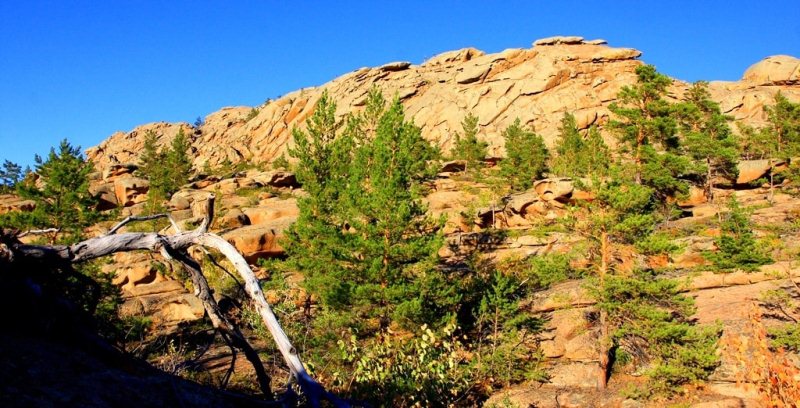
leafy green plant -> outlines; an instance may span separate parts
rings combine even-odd
[[[733,196],[728,205],[729,211],[720,225],[721,229],[720,235],[715,241],[718,251],[704,254],[707,259],[712,262],[717,269],[723,271],[728,271],[739,269],[750,272],[756,270],[759,266],[770,263],[772,260],[758,244],[753,234],[748,211],[741,207]]]
[[[58,149],[52,148],[46,159],[36,155],[35,177],[29,177],[15,185],[17,193],[24,198],[34,200],[37,206],[33,212],[12,217],[12,221],[31,227],[46,228],[54,228],[59,232],[50,235],[50,242],[54,244],[58,238],[65,242],[77,242],[82,235],[84,229],[100,219],[101,215],[96,210],[97,200],[89,191],[89,175],[94,169],[92,164],[84,159],[79,147],[73,147],[66,139],[61,141]]]
[[[150,185],[148,194],[148,198],[158,202],[167,200],[182,186],[188,182],[192,169],[191,161],[188,155],[190,144],[181,127],[172,141],[169,149],[158,149],[158,137],[152,130],[146,133],[142,155],[138,172],[149,181]]]
[[[608,319],[613,328],[613,348],[622,348],[629,356],[636,356],[640,364],[650,364],[647,373],[650,380],[648,395],[668,395],[677,391],[679,386],[701,382],[706,379],[720,363],[716,352],[717,342],[722,329],[717,326],[699,327],[690,322],[695,310],[692,299],[679,293],[679,284],[675,281],[657,277],[648,273],[640,272],[630,277],[607,276],[603,284],[592,289],[598,300],[598,307],[608,313]]]
[[[466,168],[467,172],[479,170],[481,165],[487,154],[488,142],[478,140],[477,135],[479,129],[477,117],[469,113],[462,122],[463,134],[456,132],[454,143],[450,154],[453,159],[466,160]]]
[[[506,156],[500,163],[500,173],[509,183],[512,189],[518,191],[530,188],[536,180],[541,178],[545,171],[548,154],[547,149],[541,136],[523,128],[518,118],[504,130],[503,135],[506,151]]]
[[[672,237],[668,234],[663,232],[655,232],[635,242],[635,246],[642,254],[649,255],[655,255],[672,253],[680,249],[680,246],[676,244],[672,241]]]
[[[380,335],[371,342],[366,344],[357,340],[357,336],[352,335],[347,342],[339,340],[338,344],[343,360],[354,366],[352,377],[348,378],[338,373],[339,383],[343,385],[352,380],[352,392],[354,396],[374,401],[380,407],[422,406],[431,407],[447,407],[462,398],[464,393],[468,390],[471,380],[469,371],[464,369],[464,346],[454,334],[456,327],[452,325],[445,326],[439,334],[424,325],[409,340],[399,340],[386,333]]]
[[[574,115],[565,112],[561,122],[560,133],[555,149],[557,155],[552,160],[551,168],[552,172],[560,176],[577,177],[593,176],[600,177],[607,175],[611,160],[609,150],[596,127],[591,127],[585,138],[578,130]]]

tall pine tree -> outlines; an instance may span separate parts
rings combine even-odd
[[[505,142],[506,156],[500,163],[500,174],[507,179],[513,190],[524,190],[530,188],[537,179],[541,178],[545,171],[548,156],[548,152],[541,136],[523,128],[518,117],[512,124],[508,126],[502,134]]]
[[[697,173],[707,196],[713,201],[713,194],[714,180],[719,177],[735,180],[737,173],[737,167],[738,155],[737,142],[728,124],[731,118],[722,114],[719,104],[712,100],[709,92],[707,83],[702,81],[694,84],[687,92],[682,103],[677,106],[675,110],[683,137],[683,148],[694,161],[697,167]]]
[[[571,177],[602,176],[607,175],[610,162],[609,150],[596,127],[591,127],[585,138],[577,128],[575,117],[571,114],[565,112],[561,122],[559,138],[555,148],[557,155],[552,160],[551,170],[554,174]]]
[[[24,198],[33,200],[37,203],[31,218],[31,226],[43,228],[54,228],[60,232],[50,236],[53,243],[59,238],[67,242],[77,241],[82,235],[84,229],[98,220],[99,215],[96,210],[97,200],[89,191],[89,175],[94,169],[92,163],[85,160],[79,146],[73,147],[66,139],[61,141],[58,149],[52,148],[46,159],[36,155],[35,160],[35,169],[36,179],[32,177],[17,184],[17,192]]]
[[[477,138],[479,127],[478,123],[479,121],[478,117],[470,113],[461,122],[463,134],[456,132],[453,146],[451,153],[452,159],[466,160],[466,171],[479,169],[487,154],[488,143]]]

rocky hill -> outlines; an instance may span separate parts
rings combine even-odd
[[[482,137],[489,143],[491,155],[503,156],[501,131],[518,117],[525,124],[534,127],[547,143],[553,144],[563,112],[575,114],[580,129],[594,124],[602,127],[609,119],[609,107],[622,87],[635,82],[635,68],[644,63],[638,58],[643,54],[635,49],[610,47],[602,40],[587,41],[579,37],[554,37],[535,41],[531,49],[509,49],[492,55],[473,48],[446,52],[417,65],[407,62],[394,62],[373,68],[362,68],[344,75],[318,87],[302,89],[255,107],[226,107],[207,116],[203,125],[196,129],[187,123],[153,123],[140,126],[127,133],[118,132],[88,151],[88,156],[101,170],[111,165],[136,163],[147,131],[154,131],[166,145],[181,127],[193,136],[194,164],[196,168],[243,161],[266,163],[280,156],[292,142],[291,128],[304,126],[322,92],[327,90],[338,105],[337,115],[362,109],[369,89],[375,85],[387,95],[396,95],[402,101],[407,113],[423,131],[423,136],[447,150],[464,116],[470,112],[479,117]],[[721,102],[723,112],[746,124],[758,125],[765,119],[761,108],[780,90],[792,100],[800,99],[800,59],[788,56],[772,56],[748,68],[739,82],[710,82],[711,97]],[[678,99],[690,84],[676,80],[669,95]]]
[[[417,66],[403,61],[353,71],[317,88],[299,90],[257,107],[230,107],[208,115],[201,125],[158,123],[144,125],[126,133],[118,133],[88,151],[88,157],[98,168],[91,185],[103,209],[120,209],[120,218],[145,212],[149,183],[134,173],[147,131],[154,131],[164,146],[181,130],[191,136],[195,169],[216,168],[227,163],[267,164],[283,154],[292,142],[291,128],[303,126],[324,90],[329,92],[341,116],[363,108],[368,90],[377,85],[385,94],[396,94],[427,139],[448,150],[465,114],[472,113],[480,119],[478,136],[489,143],[490,156],[504,156],[502,130],[517,118],[534,129],[552,146],[564,111],[575,114],[580,129],[608,124],[611,114],[608,108],[624,85],[634,84],[641,51],[609,47],[602,40],[586,41],[578,37],[555,37],[536,41],[532,49],[512,49],[491,55],[472,48],[443,53]],[[680,291],[696,299],[697,311],[691,318],[704,325],[719,325],[722,335],[718,353],[721,364],[702,387],[684,389],[680,406],[707,407],[752,406],[757,395],[736,385],[742,365],[733,342],[748,338],[749,306],[768,290],[781,289],[789,294],[797,288],[792,278],[800,277],[800,201],[795,184],[780,179],[774,187],[758,181],[790,168],[786,160],[741,160],[737,179],[715,184],[712,201],[696,186],[678,205],[680,214],[658,225],[676,249],[654,255],[623,245],[611,255],[623,274],[639,269],[657,269],[682,284]],[[438,253],[445,267],[460,268],[473,254],[495,263],[568,253],[586,242],[587,238],[557,223],[569,214],[569,205],[595,198],[573,179],[552,177],[536,181],[530,189],[512,194],[498,193],[487,181],[467,175],[464,163],[445,162],[436,178],[430,181],[425,199],[430,214],[446,217],[445,244]],[[596,374],[603,358],[598,348],[602,338],[595,298],[589,294],[584,279],[568,278],[524,300],[521,308],[543,320],[544,327],[535,340],[549,376],[547,385],[535,381],[498,389],[488,402],[501,406],[573,407],[592,406],[636,407],[654,403],[626,399],[624,390],[642,382],[646,363],[609,374],[609,392],[596,392]],[[213,193],[217,196],[218,212],[213,229],[231,243],[251,262],[287,256],[281,240],[287,227],[298,219],[298,198],[308,195],[289,170],[264,171],[263,167],[199,176],[175,193],[164,207],[182,227],[191,226],[204,215],[206,199]],[[122,315],[149,318],[154,332],[163,337],[205,317],[201,303],[167,267],[148,253],[124,253],[101,265],[122,291]],[[710,82],[709,90],[724,112],[742,124],[759,126],[767,122],[763,107],[772,104],[778,90],[794,102],[800,101],[800,60],[787,56],[768,57],[747,69],[739,82]],[[716,273],[706,255],[715,250],[723,204],[733,196],[749,211],[755,233],[774,261],[752,272]],[[266,290],[270,303],[293,303],[305,307],[301,276],[286,275],[285,288]],[[33,203],[10,195],[0,195],[0,212],[33,209]],[[675,80],[667,97],[679,100],[690,84]],[[213,374],[233,358],[226,355],[202,367]],[[110,228],[109,220],[88,232],[100,234]],[[587,255],[579,250],[575,263],[584,262]],[[252,375],[237,366],[235,372],[245,378]],[[610,145],[615,144],[610,132],[602,132]],[[485,166],[484,173],[496,172],[496,166]],[[225,283],[224,277],[212,277],[213,283]],[[270,273],[256,266],[260,278]]]

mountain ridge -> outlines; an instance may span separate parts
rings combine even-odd
[[[291,128],[304,126],[322,92],[326,89],[338,104],[337,116],[363,108],[368,90],[375,85],[387,95],[400,98],[408,114],[422,130],[423,136],[446,151],[466,114],[473,113],[480,118],[480,137],[488,142],[490,156],[502,157],[504,153],[501,131],[517,117],[540,133],[549,145],[554,144],[563,112],[574,113],[581,130],[595,124],[602,129],[610,117],[609,105],[622,87],[636,82],[635,68],[645,63],[638,58],[643,54],[636,49],[610,47],[602,40],[587,41],[580,37],[557,36],[535,41],[530,49],[508,49],[491,55],[471,47],[444,52],[418,64],[402,61],[392,62],[376,67],[364,67],[342,75],[320,86],[300,89],[255,107],[225,107],[206,116],[203,125],[196,128],[187,123],[156,122],[139,126],[128,132],[117,132],[87,151],[87,156],[101,170],[117,164],[137,163],[146,132],[155,131],[161,144],[168,144],[180,128],[191,136],[195,168],[241,162],[268,163],[282,155],[292,143]],[[780,55],[767,57],[748,68],[739,81],[711,81],[709,87],[712,97],[720,102],[723,112],[745,124],[759,126],[766,120],[761,108],[771,102],[775,93],[781,90],[790,100],[800,100],[800,60],[790,56]],[[670,89],[670,97],[678,100],[690,84],[675,79]],[[615,140],[606,134],[607,143],[614,145]]]

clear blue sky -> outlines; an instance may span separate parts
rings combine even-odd
[[[34,153],[44,154],[63,137],[84,148],[95,145],[115,131],[127,131],[140,124],[161,120],[191,122],[226,105],[254,105],[301,87],[316,86],[356,68],[404,59],[416,63],[441,52],[471,46],[490,52],[517,47],[529,47],[534,39],[555,35],[573,35],[607,39],[612,46],[636,48],[644,52],[642,59],[665,73],[684,80],[737,80],[748,66],[769,55],[786,54],[800,57],[800,1],[610,1],[606,2],[550,1],[363,1],[251,1],[68,1],[4,0],[0,2],[0,158],[31,165]]]

